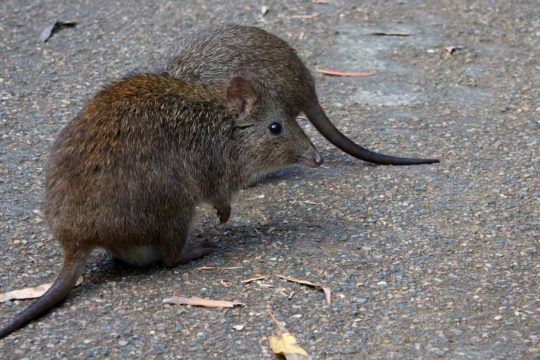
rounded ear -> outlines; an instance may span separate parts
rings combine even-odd
[[[236,112],[239,116],[243,116],[249,113],[252,104],[255,102],[256,98],[255,92],[251,84],[247,79],[240,75],[234,75],[231,79],[229,84],[227,88],[227,102],[230,108]]]

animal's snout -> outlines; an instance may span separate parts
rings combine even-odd
[[[313,149],[308,151],[301,157],[300,163],[304,165],[309,167],[314,168],[318,167],[323,164],[323,158],[319,152],[315,149]]]
[[[315,152],[315,154],[313,156],[313,161],[316,165],[316,167],[322,165],[323,161],[323,159],[319,152]]]

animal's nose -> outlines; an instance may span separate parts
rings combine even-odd
[[[300,163],[306,166],[313,168],[319,167],[323,162],[323,158],[317,150],[313,149],[305,153],[302,157],[300,161]]]
[[[317,167],[323,164],[323,159],[320,153],[316,152],[313,158],[314,163],[318,166]]]

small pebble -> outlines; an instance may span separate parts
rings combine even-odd
[[[438,356],[444,356],[447,352],[446,350],[442,349],[437,349],[436,351],[435,349],[435,354]]]

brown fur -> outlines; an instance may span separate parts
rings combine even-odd
[[[51,230],[64,249],[64,265],[53,287],[0,332],[1,339],[42,314],[67,296],[91,251],[98,247],[107,249],[112,256],[136,265],[144,265],[159,259],[169,268],[213,251],[213,245],[207,242],[197,245],[187,245],[195,206],[203,200],[217,207],[221,223],[228,220],[230,212],[230,201],[233,194],[270,171],[297,163],[315,167],[321,164],[322,158],[292,117],[288,115],[276,95],[264,87],[241,76],[234,76],[223,86],[196,85],[166,76],[145,74],[130,77],[107,86],[88,102],[79,115],[62,130],[53,148],[47,178],[44,213]],[[274,122],[280,123],[284,131],[279,135],[272,134],[267,127]]]
[[[170,57],[163,70],[172,76],[194,82],[224,86],[233,74],[242,69],[247,70],[266,86],[276,92],[290,116],[296,117],[300,112],[304,112],[313,125],[331,142],[344,151],[362,160],[384,165],[406,165],[436,163],[437,159],[402,158],[375,153],[356,144],[337,130],[327,117],[318,100],[313,79],[309,71],[291,47],[283,40],[259,28],[235,25],[228,25],[211,29],[198,33],[184,41],[177,52]]]

